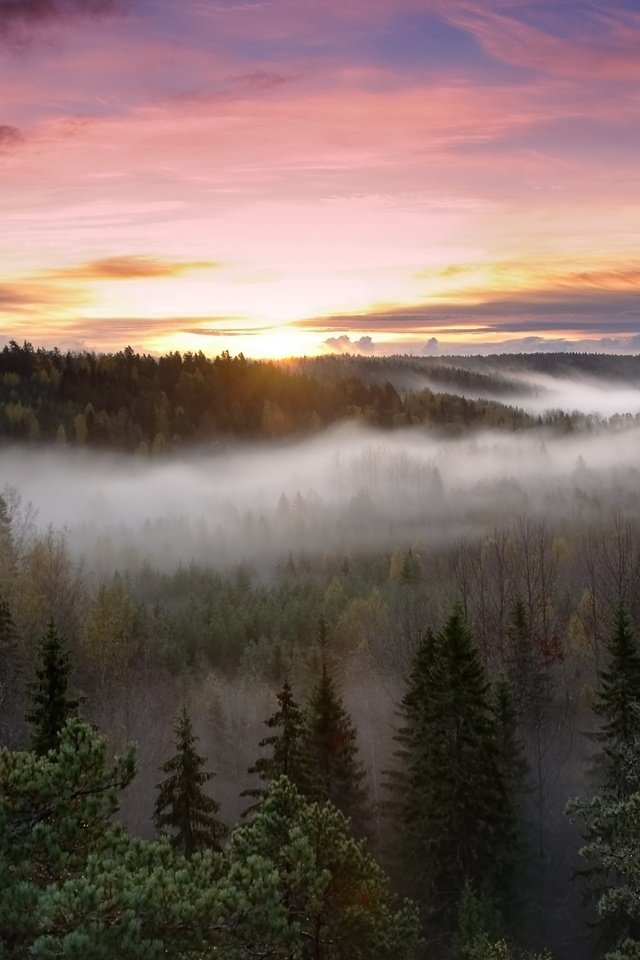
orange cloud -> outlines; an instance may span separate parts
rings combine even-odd
[[[217,269],[221,264],[211,261],[176,262],[135,255],[112,257],[99,259],[75,266],[54,271],[49,275],[60,279],[73,278],[92,280],[132,280],[180,276],[193,271]]]

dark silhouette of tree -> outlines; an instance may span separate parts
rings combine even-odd
[[[32,705],[26,716],[27,721],[33,726],[32,741],[32,748],[38,755],[44,755],[57,747],[61,732],[69,718],[76,715],[80,704],[80,700],[67,698],[68,681],[71,667],[63,638],[57,632],[53,620],[49,621],[48,627],[38,646],[38,654],[40,665],[36,672],[36,680],[29,685]]]
[[[286,680],[277,698],[278,708],[274,714],[265,721],[266,726],[275,732],[260,741],[259,747],[270,752],[266,755],[261,756],[249,770],[250,774],[257,775],[264,786],[243,791],[241,795],[253,798],[257,801],[244,811],[243,816],[254,811],[265,792],[266,785],[281,776],[285,776],[304,794],[308,784],[308,770],[304,748],[305,719],[302,711],[294,699],[290,683]]]
[[[612,634],[606,648],[607,658],[606,666],[600,672],[598,689],[593,708],[596,715],[601,721],[600,729],[591,736],[601,745],[601,755],[596,761],[598,778],[601,782],[602,790],[610,800],[623,800],[640,788],[637,778],[638,765],[630,762],[630,758],[635,752],[640,742],[640,651],[632,629],[629,615],[624,603],[616,608]]]
[[[176,754],[160,768],[169,776],[159,784],[153,819],[159,834],[169,833],[173,847],[189,858],[198,850],[208,848],[219,849],[227,831],[225,825],[217,817],[221,805],[203,790],[204,786],[215,774],[202,770],[206,760],[197,753],[195,747],[197,739],[193,732],[191,720],[187,709],[184,705],[175,722],[175,740]]]
[[[324,657],[320,677],[312,690],[308,700],[306,712],[307,718],[304,746],[308,768],[308,796],[319,801],[331,801],[342,813],[351,818],[353,829],[357,834],[366,835],[368,822],[366,791],[364,785],[365,771],[358,759],[357,735],[356,730],[330,675]]]
[[[447,941],[456,928],[459,905],[467,884],[471,884],[492,899],[498,898],[509,870],[513,853],[502,833],[512,820],[509,794],[499,749],[496,720],[481,659],[460,608],[456,607],[436,639],[429,638],[419,646],[404,703],[411,721],[407,770],[407,799],[403,806],[402,826],[404,850],[411,851],[406,864],[413,877],[413,887],[422,904],[428,933],[432,942]]]

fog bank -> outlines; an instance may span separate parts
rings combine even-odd
[[[66,528],[71,549],[99,567],[137,566],[146,559],[165,569],[193,560],[222,567],[244,561],[260,566],[297,554],[351,553],[394,549],[401,546],[452,542],[460,536],[480,535],[519,513],[562,519],[619,507],[634,513],[640,504],[640,429],[559,435],[544,430],[515,433],[487,432],[449,441],[420,427],[388,433],[345,424],[312,439],[275,446],[243,446],[216,455],[195,453],[181,458],[149,460],[58,448],[5,448],[0,455],[0,488],[13,487],[37,509],[36,528]]]

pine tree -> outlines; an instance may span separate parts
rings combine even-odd
[[[307,786],[308,774],[303,747],[305,717],[293,697],[291,685],[286,680],[277,698],[278,708],[274,714],[265,721],[265,725],[276,732],[260,741],[259,747],[271,750],[269,755],[260,757],[248,772],[259,777],[260,781],[265,785],[283,775],[287,777],[303,794]],[[263,786],[245,791],[240,795],[254,798],[259,801],[265,793]],[[255,803],[244,812],[243,817],[254,810],[258,804]]]
[[[154,823],[159,834],[170,833],[173,847],[188,857],[198,850],[206,848],[219,849],[226,832],[224,824],[216,818],[221,805],[203,791],[203,787],[215,774],[203,770],[205,759],[197,754],[195,747],[197,739],[193,732],[191,720],[185,705],[178,716],[174,727],[176,754],[162,766],[162,770],[169,775],[159,786],[154,813]]]
[[[620,604],[615,613],[612,635],[607,645],[607,667],[599,673],[599,689],[593,709],[602,722],[599,731],[591,736],[602,745],[602,755],[598,764],[604,792],[610,800],[623,800],[640,788],[635,774],[636,766],[628,762],[640,739],[640,653],[636,639],[632,631],[629,615],[624,604]]]
[[[70,663],[63,638],[57,633],[53,620],[49,621],[48,627],[38,646],[38,654],[41,664],[36,673],[37,680],[30,684],[32,707],[27,714],[26,719],[34,728],[32,735],[32,748],[38,755],[44,755],[57,747],[61,732],[69,718],[76,715],[81,701],[67,698],[67,692]]]
[[[307,722],[304,740],[304,748],[309,770],[308,794],[313,800],[324,801],[329,800],[344,814],[351,818],[353,829],[357,834],[366,835],[367,828],[366,792],[364,786],[365,773],[362,765],[358,760],[357,734],[354,726],[324,662],[322,666],[320,679],[312,690],[307,705]]]
[[[330,803],[309,802],[285,776],[270,783],[256,816],[247,824],[235,829],[228,848],[228,857],[240,881],[252,861],[267,862],[270,876],[277,877],[280,894],[279,901],[287,910],[287,927],[294,934],[288,950],[273,951],[272,956],[306,958],[310,960],[416,960],[419,946],[419,917],[413,903],[399,901],[391,892],[389,883],[383,871],[368,853],[364,842],[351,837],[347,819]]]

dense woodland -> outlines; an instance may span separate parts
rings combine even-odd
[[[509,378],[505,370],[539,369],[539,365],[510,356],[493,361],[493,367],[476,369],[479,358],[431,359],[378,359],[335,357],[280,363],[252,361],[224,354],[212,360],[201,353],[174,353],[159,358],[134,353],[131,348],[110,355],[64,353],[11,343],[0,352],[0,438],[32,443],[42,441],[160,454],[185,446],[225,442],[231,438],[272,439],[317,432],[327,425],[349,419],[387,428],[424,424],[454,434],[470,428],[518,429],[546,424],[566,430],[593,428],[596,419],[558,410],[535,417],[516,406],[506,406],[510,398],[530,392],[530,387]],[[542,367],[545,371],[611,373],[610,358],[586,356],[572,366],[562,357],[546,354]],[[613,368],[620,379],[631,376],[633,358],[616,358],[625,362]],[[415,376],[428,380],[430,385],[415,386]],[[474,398],[461,395],[466,389],[479,395]]]
[[[0,958],[311,958],[315,960],[524,960],[640,957],[640,645],[640,514],[636,467],[591,467],[581,461],[540,501],[501,482],[479,479],[471,496],[403,463],[416,494],[410,528],[381,515],[377,478],[338,524],[367,532],[349,540],[320,529],[324,506],[281,494],[270,518],[240,516],[189,562],[172,561],[168,541],[144,552],[78,553],[73,531],[44,526],[17,489],[5,488],[0,509]],[[63,405],[71,425],[81,405],[130,404],[143,393],[174,404],[176,393],[158,380],[163,362],[124,353],[94,360],[10,347],[0,357],[22,399],[4,401],[37,411],[40,439],[56,439]],[[175,389],[191,363],[211,389],[219,376],[256,393],[255,417],[266,399],[285,410],[289,390],[300,389],[316,414],[324,395],[335,400],[335,417],[358,416],[377,407],[387,428],[419,395],[353,380],[343,357],[321,373],[246,361],[175,358]],[[97,441],[89,430],[55,441],[137,448],[158,426]],[[545,426],[566,436],[567,423],[587,437],[616,425],[559,415]],[[223,561],[215,543],[220,535],[242,541],[244,549]],[[73,396],[50,373],[68,363],[77,372]],[[208,438],[221,434],[230,396],[223,392]],[[265,440],[264,423],[257,419],[236,433]],[[79,390],[93,369],[98,386],[91,401]],[[268,561],[254,562],[261,539],[272,543]],[[527,415],[499,426],[535,430]],[[50,363],[48,379],[34,377],[34,365]],[[407,501],[407,487],[391,485],[396,500]],[[456,513],[465,521],[444,537]]]

